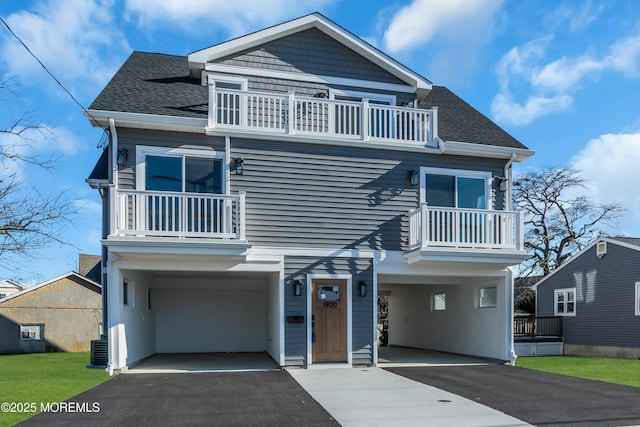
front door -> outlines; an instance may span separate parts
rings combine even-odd
[[[312,362],[347,362],[347,281],[343,279],[313,279],[312,284]]]

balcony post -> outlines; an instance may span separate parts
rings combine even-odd
[[[295,102],[295,92],[290,90],[287,97],[288,105],[288,109],[287,118],[288,116],[286,133],[291,135],[295,134],[296,126]]]
[[[421,243],[420,247],[424,247],[428,246],[428,228],[427,230],[428,224],[428,206],[426,202],[421,204],[421,211],[420,218],[421,224],[420,228],[421,236],[420,234]]]
[[[245,229],[246,220],[245,222],[246,215],[245,212],[246,211],[245,207],[246,193],[245,191],[239,191],[237,222],[238,220],[237,233],[239,240],[246,240]]]
[[[431,115],[431,123],[429,135],[429,141],[427,141],[428,146],[429,145],[434,145],[434,143],[438,137],[438,107],[432,107],[430,117]]]
[[[208,124],[208,128],[214,128],[216,124],[217,100],[216,91],[215,80],[209,76],[207,81],[209,88],[209,101]]]
[[[516,228],[515,232],[516,234],[515,238],[516,240],[515,245],[517,250],[524,250],[524,211],[518,211],[517,215],[518,217],[516,221]]]
[[[120,208],[117,204],[116,190],[116,186],[112,184],[113,185],[109,185],[109,229],[107,235],[114,235],[118,234],[116,225],[117,223],[117,217],[121,216]]]
[[[361,121],[362,125],[361,132],[361,139],[366,141],[370,140],[371,135],[370,134],[371,132],[369,120],[370,116],[370,107],[368,99],[363,99],[362,103],[361,116]]]

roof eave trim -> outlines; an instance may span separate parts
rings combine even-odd
[[[198,119],[200,118],[182,117],[139,113],[121,112],[101,110],[89,110],[85,114],[89,119],[93,126],[103,128],[109,125],[109,119],[113,119],[118,127],[123,127],[182,132],[203,133],[207,123],[207,118]]]
[[[49,280],[36,285],[27,287],[20,291],[9,295],[2,299],[2,303],[41,288],[46,286],[50,284],[65,278],[73,276],[85,281],[91,285],[98,288],[101,293],[102,286],[90,279],[75,272],[69,272]]]
[[[463,155],[479,157],[498,158],[510,159],[515,153],[515,157],[514,161],[519,162],[525,161],[534,155],[536,151],[526,149],[511,147],[506,147],[473,143],[452,141],[440,141],[442,154],[459,155]]]
[[[418,89],[429,91],[433,87],[431,82],[385,54],[369,45],[361,39],[347,31],[319,13],[315,13],[277,25],[210,47],[188,54],[189,69],[195,72],[204,69],[206,64],[213,60],[311,28],[316,28],[338,41],[397,77]]]
[[[618,245],[633,250],[640,251],[640,247],[629,243],[620,241],[614,238],[604,237],[599,237],[586,246],[580,251],[575,254],[569,258],[570,259],[555,269],[546,276],[539,281],[531,288],[537,291],[538,286],[542,284],[549,278],[553,276],[557,272],[561,270],[590,249],[598,243],[605,242]]]

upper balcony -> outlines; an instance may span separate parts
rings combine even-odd
[[[293,93],[283,94],[226,89],[218,89],[212,82],[209,86],[209,106],[207,132],[222,130],[248,133],[275,134],[300,137],[408,144],[419,146],[436,146],[437,134],[437,109],[419,109],[393,106],[370,102],[366,98],[359,102],[313,97],[300,96]]]
[[[524,250],[523,213],[496,210],[470,209],[428,206],[425,202],[419,207],[409,212],[409,245],[406,258],[409,263],[420,262],[454,262],[462,261],[507,266],[520,263],[528,257]]]

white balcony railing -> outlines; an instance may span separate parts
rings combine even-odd
[[[115,195],[115,217],[111,226],[117,236],[155,237],[208,238],[245,240],[245,192],[235,195],[125,190],[116,190]]]
[[[492,210],[451,208],[445,207],[430,207],[424,202],[420,207],[409,212],[409,250],[434,247],[509,250],[523,250],[523,218],[521,212],[496,211]]]
[[[209,101],[208,128],[255,132],[262,132],[315,137],[330,137],[370,141],[414,143],[421,145],[433,145],[437,135],[437,109],[419,109],[376,104],[370,103],[366,100],[355,102],[300,96],[290,93],[286,95],[225,89],[218,89],[212,83],[209,88]]]

